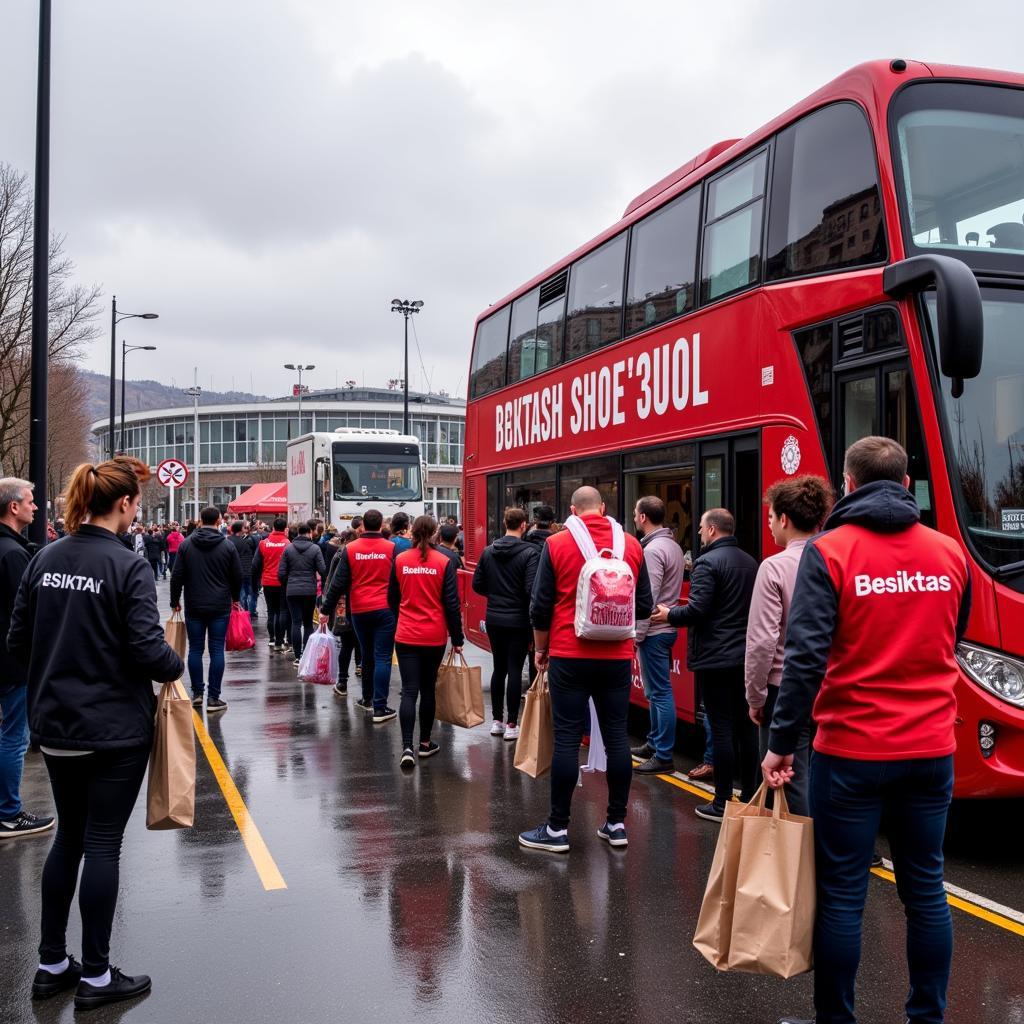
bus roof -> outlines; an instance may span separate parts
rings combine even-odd
[[[866,109],[874,125],[884,122],[889,101],[895,92],[909,81],[927,79],[956,79],[1024,85],[1024,74],[987,69],[887,59],[862,63],[845,72],[741,140],[728,139],[710,146],[640,194],[629,203],[622,218],[604,231],[481,312],[476,319],[477,324],[512,301],[560,272],[584,255],[627,228],[657,207],[662,205],[773,135],[787,125],[819,107],[841,100],[852,100]]]

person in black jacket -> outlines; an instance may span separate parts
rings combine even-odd
[[[53,816],[37,816],[25,810],[21,804],[20,789],[25,755],[29,744],[27,717],[27,662],[7,650],[6,640],[17,592],[34,549],[21,532],[32,522],[36,509],[33,499],[33,484],[18,478],[0,478],[0,719],[0,840],[43,832],[53,827]]]
[[[487,598],[485,622],[492,653],[493,667],[491,682],[492,722],[491,734],[510,741],[519,738],[518,721],[522,691],[522,675],[532,637],[529,612],[530,598],[541,550],[539,546],[525,541],[526,513],[519,507],[508,507],[504,513],[505,535],[484,549],[474,572],[473,589]],[[507,719],[503,716],[507,681]]]
[[[550,506],[542,505],[535,507],[533,511],[534,524],[525,535],[525,540],[536,545],[538,549],[542,548],[549,537],[553,535],[554,511]]]
[[[160,532],[156,528],[152,528],[143,534],[143,540],[145,556],[153,572],[155,581],[160,578],[160,566],[163,553],[166,549],[166,542]]]
[[[188,665],[194,707],[201,708],[204,694],[203,657],[207,635],[209,636],[210,660],[206,707],[208,713],[225,711],[228,705],[220,696],[225,663],[225,642],[231,608],[240,608],[242,573],[239,555],[231,543],[219,532],[220,510],[210,505],[201,511],[201,527],[182,542],[172,571],[170,600],[171,610],[180,610],[181,595],[184,590],[186,628],[189,642]]]
[[[304,646],[313,630],[313,615],[316,605],[318,576],[322,584],[327,574],[322,549],[310,539],[310,525],[302,522],[298,527],[298,535],[285,550],[278,567],[278,577],[285,592],[291,619],[291,640],[295,666],[299,663]]]
[[[702,553],[693,562],[688,604],[670,609],[660,604],[651,618],[652,622],[687,628],[687,666],[694,674],[712,728],[715,765],[715,798],[711,803],[698,806],[694,813],[703,818],[721,823],[726,803],[732,798],[735,744],[739,752],[739,772],[742,801],[750,800],[755,792],[758,763],[758,737],[747,712],[744,678],[746,631],[758,563],[739,547],[735,535],[735,518],[727,509],[706,510],[699,523]]]
[[[109,944],[118,891],[120,850],[124,831],[144,778],[153,739],[156,704],[151,683],[177,680],[184,669],[180,658],[166,643],[148,566],[117,539],[135,518],[148,467],[135,459],[120,457],[97,465],[83,464],[75,470],[66,494],[65,519],[69,535],[47,546],[32,560],[19,588],[8,641],[11,652],[28,662],[31,734],[42,749],[58,813],[57,832],[42,873],[42,936],[32,996],[44,999],[76,986],[75,1009],[89,1009],[135,996],[150,989],[149,976],[128,976],[109,964]],[[79,903],[82,916],[82,966],[67,954],[65,932],[82,860]]]
[[[238,553],[242,572],[242,580],[240,596],[241,607],[254,618],[256,613],[256,593],[253,588],[252,575],[252,568],[257,542],[240,519],[231,523],[231,530],[227,538]]]

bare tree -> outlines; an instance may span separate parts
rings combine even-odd
[[[28,423],[30,412],[32,288],[32,195],[25,176],[7,164],[0,162],[0,474],[23,474],[27,465],[28,443]],[[54,235],[49,243],[49,360],[51,376],[58,380],[60,368],[72,368],[83,344],[97,336],[99,329],[95,322],[99,289],[72,283],[73,265],[63,252],[64,238]],[[55,393],[51,383],[50,393],[60,400],[58,422],[68,411],[62,394]]]

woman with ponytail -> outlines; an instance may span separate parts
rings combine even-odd
[[[431,544],[438,526],[432,517],[425,515],[417,518],[412,527],[410,548],[395,556],[389,590],[389,606],[397,614],[396,651],[402,683],[402,694],[399,713],[403,741],[402,768],[413,768],[418,758],[433,756],[439,748],[430,738],[435,712],[435,689],[437,674],[450,636],[455,651],[461,653],[464,642],[455,563]],[[420,742],[414,753],[413,741],[418,698],[419,705]]]
[[[42,873],[42,935],[32,997],[43,1000],[75,987],[75,1009],[89,1009],[140,995],[151,987],[148,976],[128,976],[109,964],[109,943],[118,894],[120,850],[123,834],[141,787],[153,739],[155,700],[152,683],[180,679],[183,662],[165,642],[149,567],[118,539],[136,519],[142,482],[149,478],[148,466],[136,459],[120,457],[96,465],[82,464],[75,470],[66,493],[66,537],[46,546],[31,562],[19,588],[7,646],[28,663],[31,735],[43,752],[58,814],[57,832]],[[65,931],[77,883],[82,917],[83,954],[81,966],[67,951]]]

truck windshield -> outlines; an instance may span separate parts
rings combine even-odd
[[[996,259],[1013,264],[1004,257],[1024,255],[1024,89],[972,84],[924,82],[904,89],[893,102],[894,146],[905,213],[905,236],[909,249],[955,250],[970,263],[972,251],[986,261]]]
[[[940,384],[951,446],[949,456],[953,478],[959,478],[958,497],[961,519],[979,555],[993,567],[1010,567],[1024,560],[1024,291],[1008,288],[983,288],[984,330],[984,360],[979,377],[964,381],[963,397],[954,400],[947,380]],[[936,305],[934,292],[924,296],[933,340],[936,336]]]
[[[359,500],[416,501],[421,500],[420,464],[415,458],[407,455],[356,455],[335,451],[333,455],[333,500]]]

